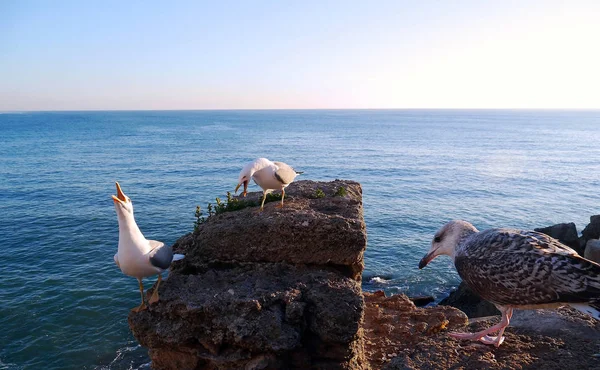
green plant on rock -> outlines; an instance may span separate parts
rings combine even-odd
[[[267,195],[265,199],[265,203],[276,201],[281,201],[282,197],[282,194],[276,193],[272,193],[272,192],[268,194]]]
[[[200,225],[206,221],[205,217],[203,217],[203,214],[200,206],[197,206],[196,208],[195,215],[196,219],[194,223],[194,232],[198,232],[197,231]]]
[[[233,197],[231,193],[227,191],[227,196],[225,201],[218,197],[215,198],[215,205],[208,203],[207,206],[208,215],[206,218],[202,216],[202,212],[199,205],[196,208],[196,220],[194,223],[194,231],[197,231],[200,224],[208,221],[212,216],[228,212],[240,210],[249,207],[259,206],[255,201],[254,201]],[[276,201],[281,201],[282,198],[282,194],[269,193],[266,197],[265,203]]]
[[[240,210],[249,207],[257,205],[254,201],[247,200],[233,197],[230,192],[227,192],[227,197],[224,203],[220,198],[216,198],[217,205],[215,208],[215,214],[220,214],[224,212],[228,212]]]
[[[219,197],[215,197],[216,205],[214,208],[215,210],[215,214],[219,214],[224,212],[226,207],[225,203],[223,203]]]
[[[339,187],[334,195],[335,196],[339,196],[343,197],[346,196],[347,192],[345,188],[341,186],[342,187]]]
[[[317,188],[313,196],[314,199],[325,198],[326,196],[326,194],[321,189]]]

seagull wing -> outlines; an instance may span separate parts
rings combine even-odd
[[[467,241],[467,246],[455,257],[455,265],[459,274],[470,287],[483,298],[500,305],[512,305],[517,306],[586,302],[600,298],[600,265],[582,258],[575,251],[543,233],[506,229],[495,229],[482,232]]]
[[[149,258],[151,264],[156,267],[164,270],[168,269],[173,259],[173,254],[171,246],[167,246],[162,242],[152,240],[148,240],[152,249],[148,254]]]
[[[274,162],[275,166],[277,167],[275,171],[275,176],[280,183],[287,185],[294,181],[295,177],[297,176],[297,172],[290,166],[285,163],[281,162]]]

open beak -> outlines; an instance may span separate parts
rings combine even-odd
[[[433,260],[437,255],[435,255],[433,251],[428,253],[420,260],[418,267],[420,269],[424,268],[427,264]]]
[[[118,182],[116,182],[117,196],[113,195],[112,196],[114,202],[116,202],[125,203],[127,198],[126,197],[124,193],[122,191],[120,186]]]
[[[242,196],[246,197],[247,193],[248,181],[243,181],[245,182],[240,183],[236,186],[234,194],[237,194],[237,192],[240,187],[243,183],[244,189],[242,193]]]

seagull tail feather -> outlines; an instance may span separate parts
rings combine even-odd
[[[598,320],[600,320],[600,301],[595,301],[587,303],[582,303],[570,304],[570,306],[580,311],[593,317]]]
[[[173,254],[173,258],[172,261],[177,261],[183,259],[185,256],[182,254]]]

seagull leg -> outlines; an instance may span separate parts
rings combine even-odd
[[[508,323],[503,327],[499,330],[499,332],[497,336],[492,336],[486,335],[478,340],[485,344],[490,344],[494,345],[498,347],[503,343],[505,338],[503,335],[505,329],[508,325]],[[507,322],[510,322],[511,317],[512,319],[513,309],[509,308],[506,313],[507,317]]]
[[[282,189],[282,196],[280,205],[276,206],[278,208],[283,208],[284,203],[285,191],[286,190]]]
[[[480,341],[485,344],[492,344],[498,347],[501,345],[505,338],[502,335],[505,329],[509,324],[512,317],[513,312],[513,308],[507,308],[499,307],[502,313],[502,317],[501,322],[489,328],[479,332],[473,333],[449,333],[449,337],[450,336],[457,339],[467,340]],[[494,332],[499,330],[498,336],[489,336],[489,334]]]
[[[159,295],[158,290],[163,277],[159,273],[157,283],[152,295],[148,302],[148,304],[153,304],[159,301]]]
[[[138,278],[139,286],[141,297],[141,302],[140,306],[133,308],[132,311],[136,312],[136,313],[146,308],[146,306],[144,300],[144,292],[143,283],[141,279],[142,278]]]
[[[267,193],[265,192],[267,191],[263,191],[263,196],[261,205],[259,210],[258,211],[258,212],[262,212],[263,210],[264,205]]]

